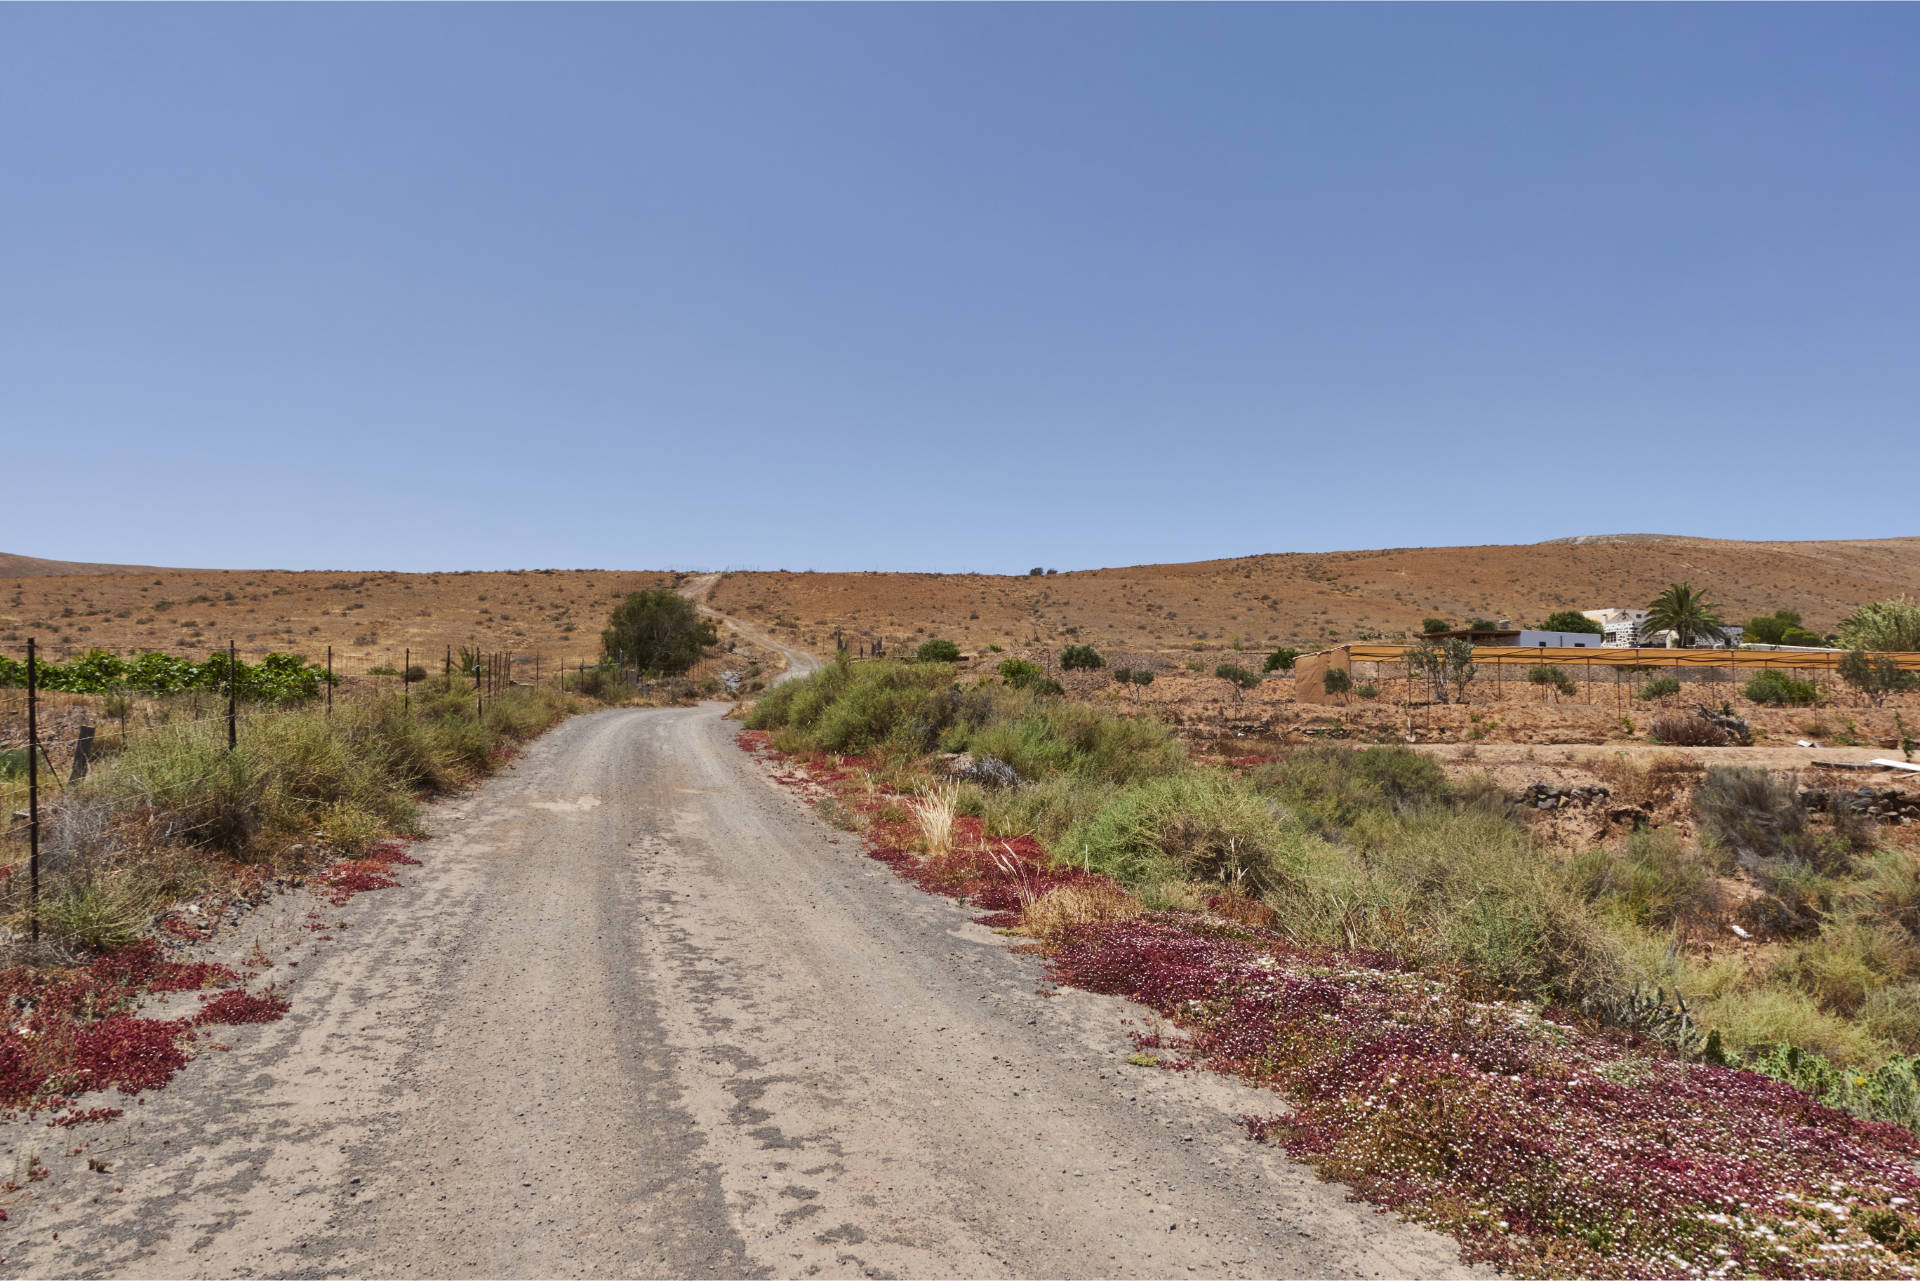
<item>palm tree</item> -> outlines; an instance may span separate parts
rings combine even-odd
[[[1714,606],[1702,593],[1698,593],[1688,584],[1672,583],[1650,605],[1645,626],[1648,631],[1671,631],[1678,647],[1689,648],[1696,639],[1722,644],[1728,643],[1729,636]]]

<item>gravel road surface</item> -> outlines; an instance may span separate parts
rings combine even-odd
[[[15,1201],[0,1236],[6,1274],[190,1276],[1449,1275],[1462,1274],[1452,1242],[1362,1206],[1237,1130],[1237,1113],[1275,1110],[1275,1098],[1219,1078],[1129,1066],[1125,1021],[1145,1013],[1114,999],[1051,989],[1038,966],[953,903],[918,892],[863,855],[856,837],[827,828],[733,744],[734,726],[711,706],[607,711],[563,723],[485,787],[437,810],[406,885],[326,909],[332,942],[299,927],[315,899],[291,894],[247,926],[277,957],[293,1011],[279,1023],[220,1031],[231,1052],[205,1054],[114,1123],[69,1131],[15,1121],[5,1132],[16,1167],[33,1151],[54,1173]],[[68,1151],[89,1138],[98,1173]]]

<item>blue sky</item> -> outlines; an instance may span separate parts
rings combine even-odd
[[[1754,539],[1920,535],[1920,76],[1920,8],[1909,6],[14,7],[0,17],[0,549],[50,557],[206,566],[1061,569],[1278,551],[1535,540],[1579,533],[1657,531]]]

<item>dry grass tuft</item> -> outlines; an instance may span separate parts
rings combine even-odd
[[[1044,941],[1056,941],[1077,928],[1132,918],[1142,914],[1147,910],[1138,900],[1117,885],[1096,881],[1055,887],[1026,904],[1022,931]]]
[[[951,852],[956,811],[956,796],[951,788],[936,787],[929,790],[910,803],[914,820],[920,831],[925,854],[939,856]]]

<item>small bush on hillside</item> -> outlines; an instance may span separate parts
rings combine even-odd
[[[1758,704],[1805,706],[1814,704],[1819,698],[1818,688],[1811,682],[1795,679],[1784,671],[1769,668],[1756,674],[1744,685],[1742,692],[1747,699]]]
[[[950,640],[934,638],[921,643],[916,650],[916,660],[922,662],[938,662],[942,663],[957,662],[961,657],[959,647]]]
[[[1350,693],[1353,684],[1348,670],[1337,668],[1329,668],[1324,671],[1322,678],[1323,691],[1330,696],[1344,696]]]
[[[1569,674],[1556,665],[1535,665],[1528,670],[1528,679],[1531,684],[1547,687],[1564,696],[1574,696],[1577,692],[1577,686]]]
[[[1365,682],[1354,687],[1353,694],[1365,700],[1376,700],[1381,696],[1381,690],[1377,685],[1371,682]]]
[[[1292,671],[1300,651],[1290,648],[1279,648],[1267,655],[1263,665],[1263,672]]]
[[[409,683],[421,683],[428,679],[427,669],[422,665],[416,664],[405,669],[404,676],[405,681]]]
[[[1732,741],[1726,730],[1698,716],[1671,715],[1654,718],[1649,727],[1649,737],[1661,745],[1719,747],[1726,746]]]
[[[1225,680],[1240,690],[1249,690],[1255,688],[1261,683],[1260,675],[1233,664],[1221,664],[1215,668],[1214,674],[1217,678]]]
[[[1060,665],[1063,670],[1091,670],[1104,668],[1105,660],[1094,647],[1087,645],[1073,645],[1065,648],[1060,655]]]
[[[1674,696],[1680,692],[1681,684],[1678,678],[1670,675],[1655,677],[1643,682],[1636,692],[1636,697],[1642,700],[1654,700]]]
[[[1009,658],[1001,662],[996,670],[1008,686],[1018,689],[1024,689],[1045,678],[1045,673],[1039,665],[1029,661],[1017,658]]]
[[[1445,632],[1451,629],[1451,625],[1447,620],[1434,617],[1426,617],[1422,623],[1422,632],[1429,635]]]

